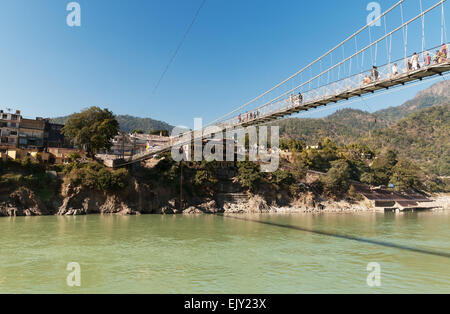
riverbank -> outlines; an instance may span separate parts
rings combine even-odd
[[[135,181],[133,190],[125,190],[116,194],[109,194],[86,190],[82,188],[69,185],[64,186],[61,197],[50,202],[44,202],[31,190],[23,187],[10,194],[8,201],[0,203],[0,216],[40,216],[51,215],[70,216],[94,214],[132,215],[151,214],[161,214],[165,215],[182,214],[188,215],[225,213],[244,214],[278,213],[282,214],[293,213],[350,213],[383,211],[383,208],[377,208],[367,200],[357,201],[325,199],[310,192],[302,194],[292,199],[275,201],[267,199],[260,195],[245,194],[236,199],[218,200],[208,198],[202,199],[197,198],[193,204],[187,204],[181,211],[177,198],[168,199],[161,188],[161,194],[156,194],[145,186],[141,186]],[[450,194],[438,194],[429,199],[433,202],[427,203],[427,208],[434,210],[450,210]]]
[[[384,188],[374,188],[362,183],[338,176],[294,167],[284,159],[279,170],[273,173],[262,173],[257,164],[248,162],[232,163],[183,163],[183,169],[168,156],[159,160],[125,169],[111,170],[93,161],[87,162],[74,162],[63,167],[50,170],[43,165],[29,161],[3,163],[0,187],[0,216],[33,216],[56,215],[63,216],[95,214],[131,215],[152,214],[201,214],[224,213],[303,213],[354,212],[393,210],[430,209],[449,209],[450,195],[440,194],[430,201],[426,194],[415,192],[402,192]],[[183,170],[183,183],[180,189],[180,175]],[[180,202],[180,190],[183,196]]]

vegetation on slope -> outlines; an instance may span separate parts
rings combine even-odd
[[[415,162],[428,172],[440,176],[450,176],[450,142],[449,138],[450,130],[450,104],[435,106],[413,114],[407,118],[403,119],[386,129],[381,129],[373,132],[371,137],[364,137],[359,141],[375,149],[393,149],[397,150],[400,156]]]
[[[115,117],[119,124],[120,130],[124,132],[131,132],[134,130],[141,130],[145,133],[149,133],[153,131],[160,130],[171,131],[174,127],[165,122],[151,119],[152,118],[143,118],[135,117],[127,115],[116,115]],[[61,117],[53,118],[52,122],[61,124],[65,124],[69,118],[69,116],[64,116],[66,117]]]
[[[378,111],[374,113],[369,113],[361,110],[349,109],[343,109],[325,118],[317,119],[308,119],[294,118],[276,122],[280,127],[280,131],[283,136],[302,140],[308,145],[314,145],[322,138],[329,137],[334,139],[338,144],[349,144],[369,135],[373,131],[386,129],[399,120],[407,117],[412,114],[431,107],[450,103],[450,82],[446,81],[435,84],[429,88],[419,93],[411,100],[398,107],[393,107]]]
[[[30,158],[23,160],[14,160],[0,161],[0,186],[1,190],[11,192],[22,187],[28,188],[35,192],[42,200],[46,201],[55,196],[58,188],[57,179],[46,173],[46,167],[38,160],[34,160]]]
[[[294,118],[275,122],[280,126],[280,134],[285,137],[298,139],[303,141],[308,145],[316,145],[320,139],[328,137],[332,138],[337,142],[341,144],[350,144],[360,137],[372,130],[380,128],[384,128],[388,126],[387,122],[378,118],[374,115],[360,110],[348,109],[343,109],[326,118],[320,119],[304,119]]]
[[[450,102],[450,81],[443,81],[433,85],[429,88],[425,90],[420,92],[412,99],[406,102],[402,105],[397,107],[393,107],[378,111],[374,114],[380,118],[388,121],[395,122],[399,120],[407,117],[411,114],[433,106],[445,104]]]

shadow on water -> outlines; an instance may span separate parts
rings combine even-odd
[[[371,239],[349,235],[342,234],[318,230],[315,230],[297,226],[277,223],[264,220],[260,220],[243,217],[232,216],[232,215],[217,214],[217,216],[243,221],[246,221],[276,227],[300,231],[325,236],[354,241],[381,246],[403,250],[418,253],[442,257],[450,258],[450,253],[437,251],[423,248],[418,248],[395,243],[390,242]]]

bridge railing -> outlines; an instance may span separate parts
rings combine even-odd
[[[413,54],[404,58],[389,62],[389,63],[376,68],[377,76],[372,73],[372,68],[328,84],[324,84],[316,88],[313,88],[302,93],[303,100],[301,104],[297,102],[289,95],[283,98],[233,117],[217,125],[230,127],[262,118],[294,107],[298,107],[310,103],[319,102],[328,98],[337,96],[352,90],[366,87],[384,80],[389,80],[399,75],[410,73],[427,67],[424,60],[426,53],[429,53],[431,60],[430,66],[433,66],[433,59],[434,55],[433,51],[440,50],[442,46],[438,46],[418,53],[420,69],[414,69],[408,68],[408,61],[411,61]],[[393,73],[393,65],[397,64],[397,74]]]

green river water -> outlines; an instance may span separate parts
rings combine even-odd
[[[192,216],[169,216],[151,215],[123,217],[91,215],[75,217],[32,217],[0,218],[0,293],[236,293],[450,293],[450,258],[303,231],[225,217],[208,215]],[[450,254],[450,212],[400,214],[314,214],[238,216],[257,220],[321,231],[382,241]],[[369,287],[365,281],[369,273],[366,268],[370,262],[380,263],[381,271],[381,287]],[[81,287],[68,287],[66,278],[70,272],[65,269],[70,262],[80,263]]]

